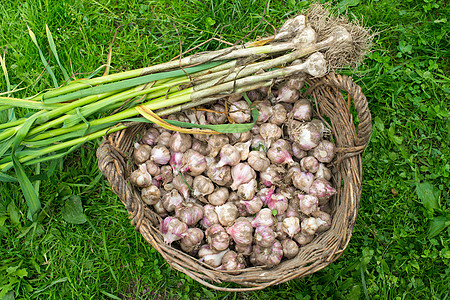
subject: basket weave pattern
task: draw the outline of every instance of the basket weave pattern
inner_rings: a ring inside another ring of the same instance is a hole
[[[371,117],[366,98],[350,77],[330,74],[323,78],[311,80],[306,94],[311,96],[321,116],[328,117],[338,151],[332,168],[334,185],[339,191],[330,201],[333,215],[332,225],[329,230],[320,234],[310,243],[300,248],[299,254],[294,258],[283,262],[274,268],[268,269],[261,267],[249,267],[236,274],[231,271],[218,271],[182,251],[165,244],[159,229],[160,217],[144,204],[137,189],[127,181],[132,165],[128,158],[137,135],[145,130],[145,124],[131,124],[127,129],[108,135],[97,150],[98,164],[101,171],[107,178],[115,194],[117,194],[128,211],[131,222],[147,241],[160,253],[170,266],[186,274],[195,280],[210,288],[225,291],[248,291],[261,289],[311,274],[325,267],[337,259],[343,252],[349,243],[356,220],[361,192],[362,171],[361,154],[367,145],[371,132]],[[222,282],[235,282],[245,287],[227,287],[217,286]],[[351,110],[352,103],[357,114],[359,123],[356,129]]]

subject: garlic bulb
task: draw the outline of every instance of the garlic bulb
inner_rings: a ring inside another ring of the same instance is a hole
[[[182,159],[184,154],[181,152],[174,152],[171,156],[170,161],[169,159],[169,164],[172,168],[173,174],[177,174],[182,171],[182,168],[183,164]]]
[[[267,153],[267,156],[273,164],[287,164],[292,165],[294,162],[291,155],[288,147],[288,143],[284,140],[280,139],[275,142],[274,142],[270,148]]]
[[[159,189],[159,188],[154,185],[151,185],[151,186],[143,188],[141,191],[141,197],[144,202],[149,205],[153,205],[157,203],[161,198],[161,193]]]
[[[201,261],[205,263],[210,266],[215,268],[220,266],[222,262],[222,259],[225,254],[225,253],[229,251],[228,249],[222,251],[218,251],[213,249],[208,245],[204,245],[202,246],[201,246],[198,252],[198,255]]]
[[[167,217],[161,222],[160,226],[160,230],[164,238],[164,242],[167,244],[171,244],[173,242],[177,240],[179,240],[186,235],[188,229],[187,225],[176,218],[172,217]]]
[[[194,192],[193,192],[195,196],[205,196],[211,194],[214,190],[214,185],[210,179],[202,175],[199,175],[194,178],[193,183],[193,188]]]
[[[204,234],[202,230],[198,228],[188,228],[185,236],[181,239],[180,244],[182,250],[188,253],[191,253],[196,250],[200,248],[202,242],[204,237]]]
[[[239,185],[247,183],[251,180],[256,178],[256,174],[254,170],[246,163],[238,163],[238,164],[232,167],[231,170],[231,174],[233,181],[231,188],[232,190],[236,190],[239,186]]]
[[[303,122],[310,121],[312,116],[312,111],[313,113],[312,107],[310,101],[305,99],[300,99],[302,100],[297,101],[294,105],[292,113],[292,117],[295,119]]]
[[[265,142],[267,147],[270,147],[272,142],[281,138],[282,134],[282,131],[280,127],[274,124],[270,123],[265,123],[260,126],[260,134],[263,138]]]
[[[315,217],[318,224],[318,228],[316,232],[322,232],[326,231],[331,228],[331,224],[332,220],[331,215],[325,212],[319,210],[314,212],[311,214]]]
[[[188,134],[184,134],[177,131],[173,133],[170,142],[170,149],[174,152],[179,152],[183,153],[192,147],[192,137]]]
[[[175,216],[180,220],[190,227],[194,226],[203,218],[204,214],[203,206],[190,202],[192,203],[188,203],[180,205],[175,209]]]
[[[270,160],[269,160],[264,152],[260,151],[251,151],[248,155],[248,164],[256,171],[264,171],[268,168],[270,164]]]
[[[234,147],[239,151],[240,155],[240,160],[243,161],[247,160],[249,155],[251,142],[251,139],[245,142],[240,142],[235,144]]]
[[[208,228],[215,224],[219,224],[219,220],[216,212],[214,206],[208,204],[203,207],[204,211],[204,216],[200,222],[200,223],[204,228]]]
[[[336,151],[335,146],[332,142],[326,140],[322,140],[312,151],[313,152],[313,156],[320,162],[324,163],[328,163],[332,161],[334,157]]]
[[[299,163],[295,162],[289,167],[289,168],[286,173],[285,178],[285,183],[287,184],[291,184],[292,180],[292,179],[294,176],[296,174],[301,172],[300,165]]]
[[[275,188],[273,187],[269,188],[263,188],[258,191],[257,196],[258,197],[260,198],[264,205],[268,205],[267,204],[270,200],[275,191]]]
[[[217,103],[212,107],[212,111],[210,111],[206,112],[206,116],[208,123],[215,125],[219,124],[223,124],[227,122],[227,116],[225,113],[225,106]]]
[[[299,232],[301,228],[300,227],[300,222],[299,218],[295,217],[287,217],[289,218],[285,218],[282,223],[282,230],[291,238]]]
[[[276,239],[276,235],[272,228],[268,226],[257,226],[255,230],[254,236],[256,245],[258,245],[265,248],[271,246],[275,240]]]
[[[250,108],[246,101],[241,100],[243,101],[237,101],[231,104],[230,108],[229,109],[229,116],[234,122],[239,123],[246,123],[250,121],[251,117]]]
[[[301,223],[301,228],[302,232],[306,234],[311,235],[315,234],[317,230],[319,225],[316,218],[312,217],[304,219]]]
[[[227,234],[225,229],[219,224],[215,224],[210,227],[206,229],[205,233],[208,244],[211,248],[215,250],[220,251],[227,249],[229,245],[230,236]]]
[[[228,188],[222,187],[220,188],[218,188],[211,193],[208,197],[208,202],[213,205],[218,206],[222,205],[228,200],[229,196],[229,192]]]
[[[280,194],[272,194],[272,195],[269,200],[268,199],[267,205],[272,211],[275,210],[276,210],[277,214],[284,214],[288,207],[288,203],[287,198]]]
[[[272,211],[268,208],[264,208],[260,210],[255,217],[251,222],[251,223],[254,228],[261,226],[273,226],[274,222],[274,217],[273,219]]]
[[[149,128],[144,134],[142,137],[142,142],[150,146],[152,146],[156,144],[157,138],[158,138],[160,134],[158,130],[155,128]]]
[[[151,175],[147,172],[146,166],[145,164],[141,164],[137,170],[133,171],[130,175],[130,180],[135,186],[140,187],[147,187],[151,185],[152,183],[152,179]]]
[[[300,97],[300,92],[296,89],[292,89],[291,87],[284,85],[279,91],[278,97],[276,99],[277,102],[282,102],[293,103],[297,101]]]
[[[336,189],[331,185],[331,183],[326,180],[322,178],[317,178],[319,179],[314,180],[309,189],[309,193],[312,195],[316,196],[319,200],[319,205],[323,205],[327,203],[330,198],[337,193]]]
[[[308,123],[302,123],[293,119],[289,125],[289,134],[291,138],[294,142],[297,142],[302,150],[308,151],[312,149],[318,145],[321,140],[321,134],[315,125]]]
[[[255,214],[260,211],[263,205],[263,203],[261,199],[258,197],[256,196],[251,199],[252,200],[245,201],[241,200],[240,203],[244,205],[246,210],[249,214]]]
[[[161,171],[159,166],[152,161],[150,160],[148,160],[145,162],[147,171],[152,177],[159,175]]]
[[[193,178],[186,174],[182,176],[178,175],[174,176],[174,178],[172,182],[173,186],[178,190],[183,197],[184,199],[188,199],[190,195],[190,186],[192,186],[193,182]]]
[[[227,136],[229,137],[230,143],[234,145],[235,143],[246,142],[250,140],[253,136],[251,132],[249,131],[244,131],[246,132],[234,133],[228,133]]]
[[[299,204],[300,210],[303,214],[310,215],[314,212],[318,210],[318,205],[319,203],[318,198],[312,195],[299,194],[298,196],[299,200]]]
[[[314,239],[314,235],[307,234],[303,232],[301,232],[294,236],[295,242],[296,240],[299,245],[303,246],[309,243]]]
[[[283,181],[285,169],[279,166],[277,166],[272,164],[265,170],[261,172],[260,173],[260,177],[261,183],[268,187],[270,187],[273,185],[277,185]]]
[[[153,206],[154,211],[159,215],[159,216],[164,217],[168,216],[168,212],[164,208],[162,200],[160,200],[155,204]]]
[[[300,160],[300,166],[303,172],[315,173],[317,172],[319,167],[319,163],[317,159],[313,156],[307,156]]]
[[[254,178],[247,183],[239,185],[237,192],[239,199],[244,200],[249,200],[253,198],[256,192],[257,186],[257,182]]]
[[[245,260],[241,254],[237,254],[235,251],[229,250],[231,251],[226,252],[222,259],[222,263],[218,270],[225,270],[229,271],[236,270],[240,270],[245,268]]]
[[[220,160],[217,164],[217,167],[220,167],[226,165],[234,166],[238,164],[240,161],[240,152],[233,146],[229,144],[225,145],[224,145],[220,151]]]
[[[300,145],[296,142],[293,142],[292,144],[292,148],[293,156],[297,158],[297,159],[301,159],[306,156],[307,156],[307,152],[306,151],[301,149]]]
[[[159,173],[156,177],[156,179],[165,183],[171,182],[173,180],[173,176],[172,169],[169,165],[165,165],[160,167],[160,175]]]
[[[251,254],[252,252],[252,248],[253,248],[251,243],[246,245],[242,244],[236,244],[235,247],[235,251],[242,255],[247,256]]]
[[[255,106],[259,113],[258,117],[256,121],[256,124],[261,124],[267,122],[269,119],[273,114],[273,109],[270,101],[265,100],[267,101],[256,102],[255,105]]]
[[[192,145],[191,149],[198,152],[199,153],[204,156],[208,156],[210,152],[209,151],[208,145],[206,142],[198,140],[199,139],[192,139]]]
[[[307,193],[309,193],[310,188],[314,181],[314,175],[310,173],[302,172],[298,172],[300,173],[295,173],[292,179],[293,183],[294,186],[299,189]]]
[[[268,147],[264,138],[259,134],[253,137],[251,141],[252,141],[251,146],[251,150],[256,151],[267,152],[268,148]]]
[[[179,192],[176,190],[171,190],[170,192],[164,193],[162,199],[162,203],[164,208],[167,212],[171,212],[175,211],[175,209],[183,203],[183,199]]]
[[[211,164],[207,169],[207,175],[212,181],[213,182],[220,186],[226,186],[230,184],[231,184],[232,179],[231,174],[231,170],[230,166],[225,166],[219,167],[218,168],[216,163],[211,163]]]
[[[229,226],[237,219],[238,215],[238,210],[235,204],[231,203],[232,202],[228,202],[220,206],[215,206],[215,210],[218,216],[220,224],[224,226]]]
[[[165,131],[161,133],[156,140],[156,144],[168,148],[170,147],[170,142],[172,135],[170,132],[166,131]]]
[[[160,165],[165,165],[169,162],[171,155],[170,157],[170,152],[166,147],[159,145],[155,145],[157,146],[154,146],[151,152],[151,156],[150,159],[156,163]]]
[[[322,163],[320,163],[317,171],[315,174],[316,179],[318,178],[322,178],[328,181],[330,181],[332,176],[331,171]]]
[[[284,124],[286,120],[287,116],[287,112],[285,108],[282,104],[277,104],[273,106],[273,113],[270,119],[270,123],[280,126]]]
[[[229,144],[229,139],[226,135],[222,134],[217,134],[215,135],[211,135],[207,140],[210,153],[209,156],[212,157],[216,157],[219,152],[224,145]]]
[[[192,176],[196,176],[201,174],[206,170],[207,164],[206,158],[203,155],[196,151],[191,149],[188,149],[184,154],[182,157],[182,172],[188,172],[188,174]]]
[[[283,251],[280,241],[279,243],[276,239],[271,246],[265,248],[260,246],[256,244],[253,248],[253,252],[250,257],[250,261],[253,261],[255,265],[262,265],[271,268],[280,263],[283,256]]]
[[[243,245],[248,245],[252,243],[253,235],[253,228],[250,222],[247,218],[239,217],[233,224],[233,225],[227,228],[227,232],[232,238],[236,244]]]
[[[299,251],[299,248],[296,242],[290,239],[286,239],[282,241],[283,254],[284,256],[285,257],[289,259],[296,257]]]
[[[146,162],[150,157],[151,151],[152,148],[148,145],[147,144],[143,144],[135,143],[134,148],[135,148],[133,152],[133,157],[137,165],[142,164]]]

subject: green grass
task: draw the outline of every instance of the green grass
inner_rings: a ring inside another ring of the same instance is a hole
[[[188,277],[170,268],[161,257],[130,225],[125,209],[98,170],[95,151],[101,141],[90,142],[56,164],[52,177],[41,181],[39,187],[43,209],[35,223],[28,222],[26,204],[18,185],[0,183],[0,293],[8,290],[5,299],[97,299],[101,298],[150,299],[269,299],[276,298],[309,299],[448,299],[450,271],[450,227],[444,228],[450,219],[449,186],[450,162],[449,158],[450,30],[450,9],[446,1],[342,1],[333,4],[356,4],[348,7],[349,12],[379,33],[372,52],[358,70],[341,70],[345,74],[352,75],[367,97],[373,118],[373,133],[368,147],[363,156],[364,169],[363,188],[358,219],[349,245],[339,260],[311,276],[252,293],[230,293],[208,290]],[[78,78],[88,75],[106,63],[108,49],[115,31],[119,27],[117,38],[113,46],[111,73],[133,69],[166,61],[179,54],[179,37],[185,51],[213,37],[219,37],[230,42],[243,38],[259,21],[264,9],[264,1],[73,1],[4,0],[0,6],[0,55],[4,56],[11,87],[22,90],[12,95],[26,97],[53,86],[53,80],[45,70],[36,47],[28,35],[26,24],[31,28],[59,83],[64,83],[64,75],[51,53],[45,30],[47,23],[53,35],[60,61],[68,73]],[[265,19],[277,26],[304,7],[309,1],[271,1]],[[86,220],[69,218],[67,212],[71,200],[81,200]],[[250,40],[271,31],[271,27],[265,23],[245,39]],[[224,45],[212,40],[195,51],[213,50]],[[7,91],[7,80],[0,72],[0,92]]]

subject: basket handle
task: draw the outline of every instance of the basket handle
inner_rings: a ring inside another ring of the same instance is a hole
[[[310,95],[316,87],[323,85],[326,85],[333,88],[346,91],[353,100],[353,103],[358,115],[359,123],[357,129],[357,138],[354,145],[363,149],[367,146],[372,131],[371,116],[368,106],[367,99],[361,90],[361,87],[356,84],[351,77],[332,73],[331,73],[326,76],[318,80],[313,80],[312,84],[305,94]]]

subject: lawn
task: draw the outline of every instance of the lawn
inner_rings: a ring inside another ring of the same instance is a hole
[[[330,266],[309,276],[259,291],[243,293],[218,292],[207,288],[169,267],[162,258],[132,227],[122,204],[98,169],[95,152],[101,140],[89,142],[57,163],[51,177],[37,182],[43,208],[35,222],[28,221],[26,201],[18,184],[0,182],[0,299],[295,299],[448,299],[450,288],[450,177],[449,143],[450,139],[449,101],[450,89],[450,7],[446,1],[341,0],[331,3],[337,10],[359,20],[377,33],[372,50],[359,68],[340,70],[341,74],[351,75],[367,97],[373,120],[373,131],[369,145],[363,155],[363,187],[358,217],[351,241],[343,255]],[[192,48],[214,37],[232,43],[243,38],[248,41],[272,32],[271,24],[278,26],[310,5],[310,1],[270,1],[264,17],[267,22],[259,24],[266,1],[210,1],[138,0],[116,1],[3,0],[0,5],[0,53],[2,64],[0,75],[0,93],[16,90],[11,96],[27,97],[65,82],[65,75],[52,54],[46,34],[46,23],[51,31],[61,64],[68,74],[80,78],[104,72],[110,45],[117,30],[117,36],[112,46],[111,73],[134,69],[170,60],[184,50]],[[34,33],[38,44],[54,75],[54,80],[45,69],[38,49],[29,35],[27,25]],[[193,51],[215,50],[226,45],[212,39]],[[82,205],[83,214],[70,215],[74,204]],[[25,110],[18,110],[18,115],[27,114]],[[258,24],[256,30],[247,35]]]

